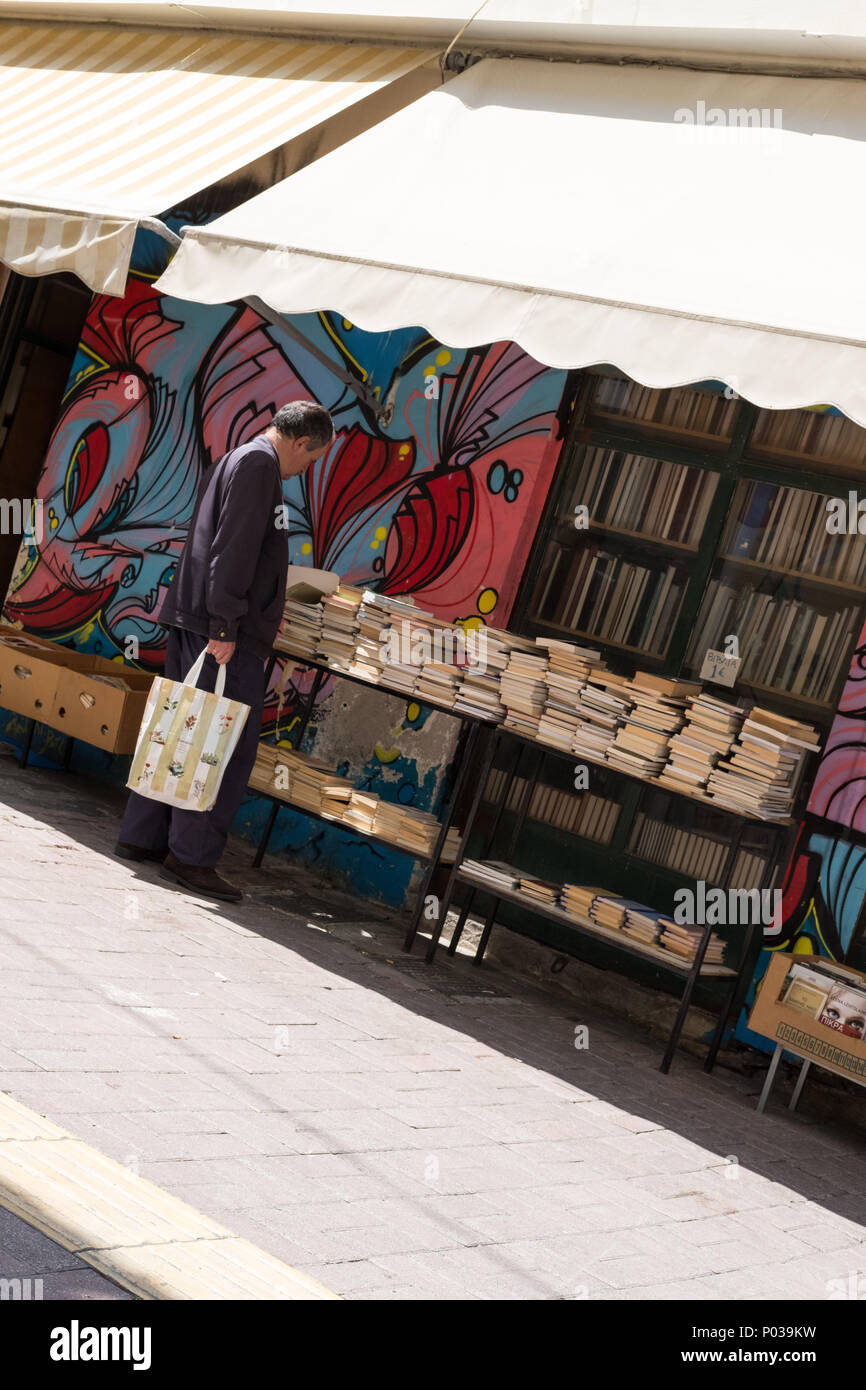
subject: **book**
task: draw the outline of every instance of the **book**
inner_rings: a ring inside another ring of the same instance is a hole
[[[336,572],[300,565],[289,565],[287,574],[286,597],[297,603],[315,604],[324,596],[333,593],[340,583],[340,577]]]

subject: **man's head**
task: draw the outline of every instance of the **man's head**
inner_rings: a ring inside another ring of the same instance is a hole
[[[275,446],[278,457],[281,477],[285,479],[304,473],[312,463],[322,455],[333,440],[334,426],[328,411],[313,401],[294,401],[283,406],[275,413],[271,426],[264,432]]]

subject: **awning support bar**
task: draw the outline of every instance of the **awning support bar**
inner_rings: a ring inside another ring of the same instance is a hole
[[[364,406],[368,408],[377,418],[383,415],[383,407],[367,384],[357,379],[338,365],[313,343],[286,317],[271,308],[257,296],[247,296],[244,301],[263,318],[284,332],[320,362],[334,376],[356,395]]]

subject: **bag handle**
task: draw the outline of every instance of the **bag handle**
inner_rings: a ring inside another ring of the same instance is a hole
[[[208,650],[205,648],[183,679],[182,684],[196,687],[203,668],[204,660]],[[219,664],[217,674],[214,692],[218,699],[223,696],[225,685],[225,664]]]

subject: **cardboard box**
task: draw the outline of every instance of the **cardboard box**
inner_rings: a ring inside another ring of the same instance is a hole
[[[0,706],[14,713],[50,724],[57,684],[63,665],[62,657],[67,654],[60,647],[0,625]]]
[[[779,999],[789,967],[795,963],[807,966],[813,963],[828,963],[826,957],[776,952],[772,956],[759,988],[749,1019],[749,1028],[776,1043],[781,1043],[787,1051],[866,1086],[866,1039],[858,1039],[834,1030],[799,1009],[782,1004]],[[863,984],[856,987],[866,989],[866,975],[859,975]]]
[[[51,726],[72,737],[114,753],[133,753],[153,677],[115,663],[101,662],[94,670],[61,668],[54,696],[51,716],[48,721]]]
[[[133,753],[152,677],[117,662],[76,652],[0,623],[0,706],[112,753]]]

